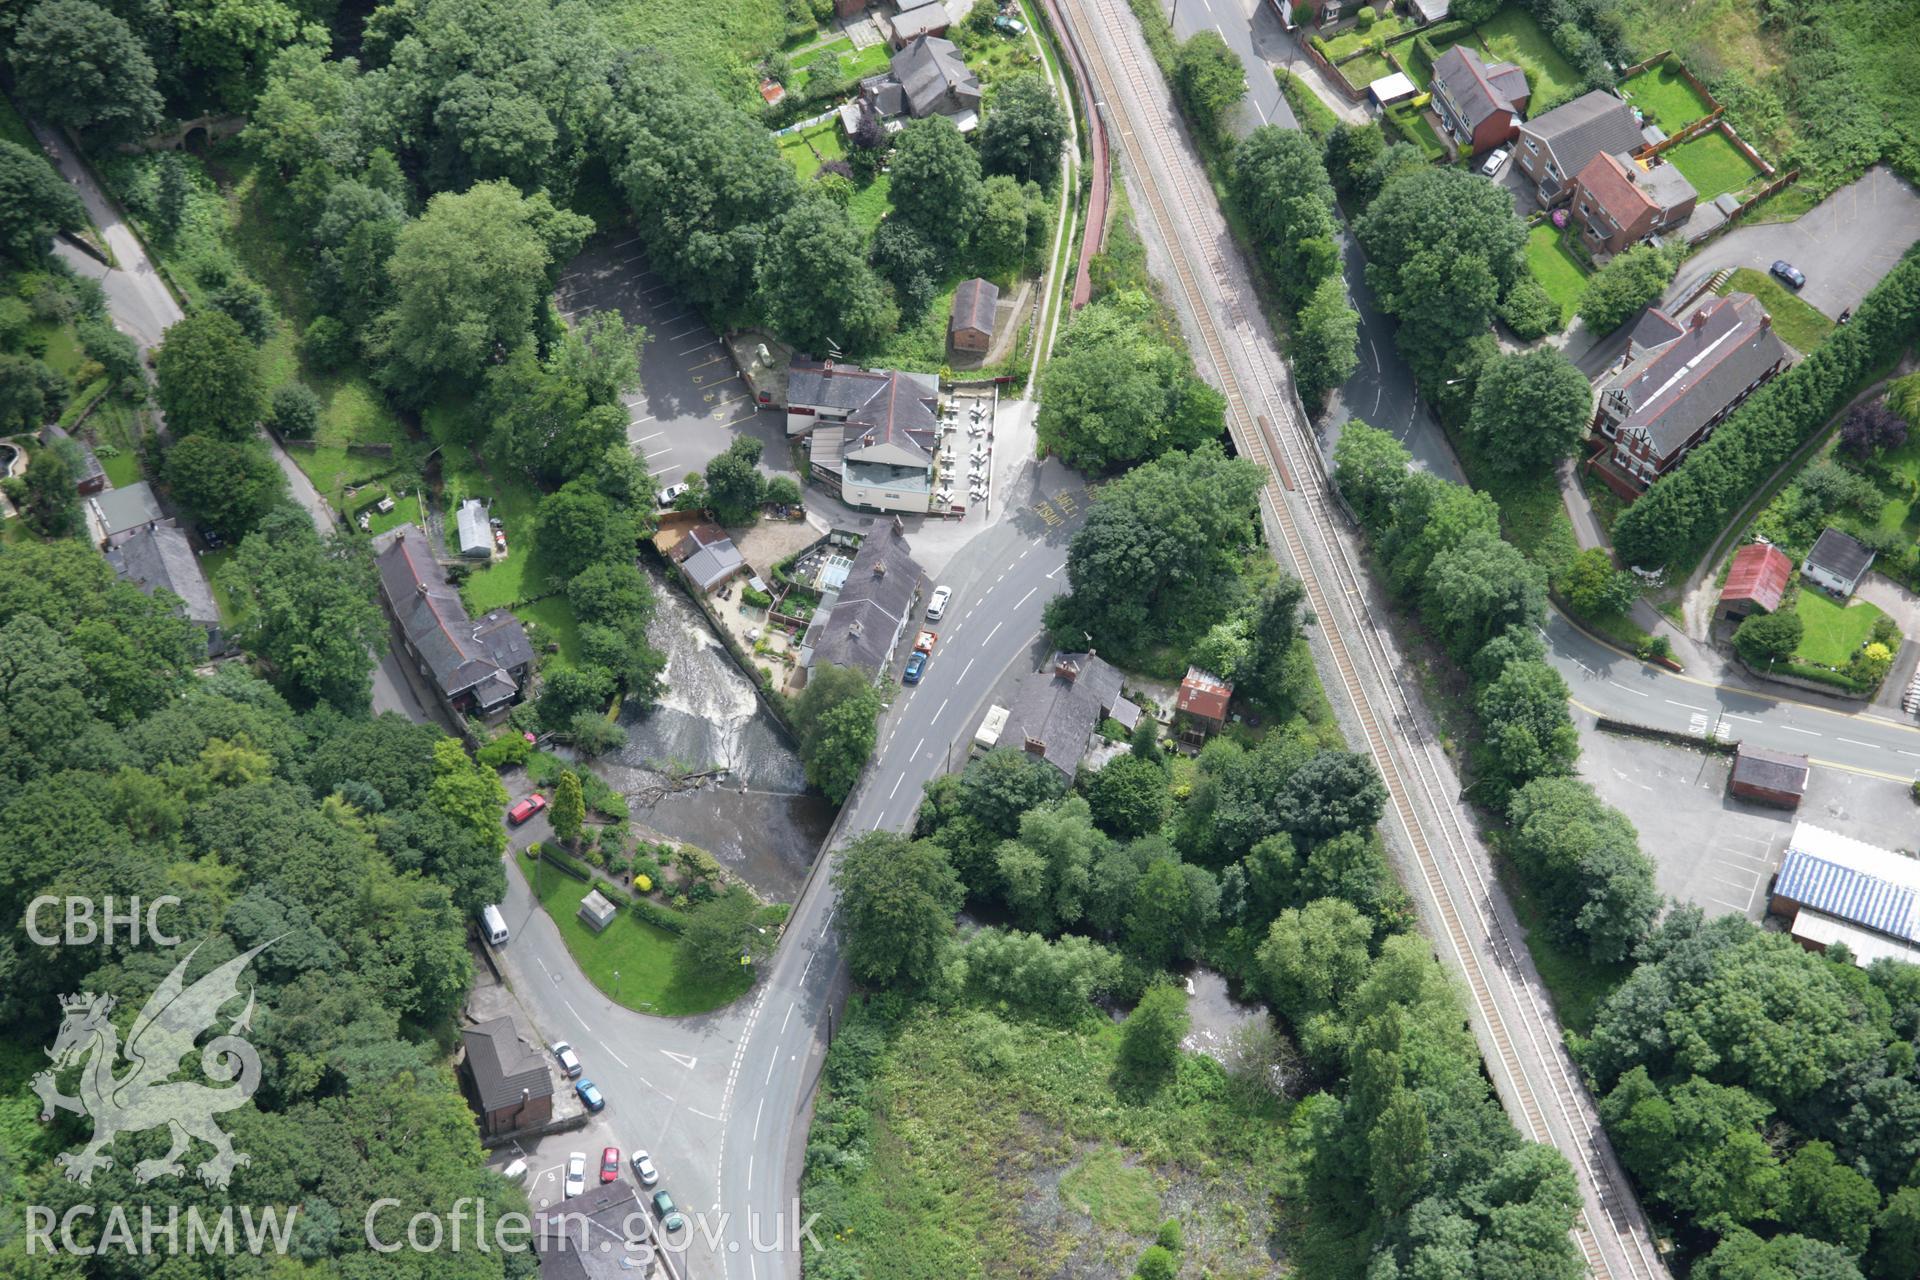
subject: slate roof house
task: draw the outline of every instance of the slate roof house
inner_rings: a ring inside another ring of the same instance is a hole
[[[1120,672],[1094,654],[1056,652],[1045,670],[1023,680],[998,742],[1020,748],[1052,765],[1071,780],[1103,719],[1110,716],[1130,732],[1139,722],[1141,709],[1123,696]]]
[[[1730,620],[1743,619],[1756,613],[1771,613],[1779,608],[1792,577],[1793,564],[1786,554],[1770,544],[1756,542],[1741,547],[1734,557],[1718,602],[1718,616]]]
[[[891,521],[865,535],[838,590],[824,596],[802,644],[801,662],[810,668],[825,664],[844,666],[876,679],[885,673],[908,625],[925,575],[911,556],[897,522]]]
[[[936,450],[941,433],[938,381],[933,375],[864,370],[856,366],[796,359],[790,367],[787,391],[787,434],[793,436],[810,433],[809,456],[814,479],[836,488],[849,505],[894,512],[926,513],[932,500]]]
[[[398,630],[405,650],[436,692],[448,712],[457,719],[472,714],[489,723],[499,722],[519,699],[535,658],[522,624],[507,610],[494,610],[477,619],[470,618],[456,590],[449,586],[421,528],[405,524],[376,538],[376,560],[383,600]]]
[[[102,491],[89,498],[86,505],[90,524],[103,546],[109,548],[122,542],[150,524],[172,524],[173,520],[163,512],[151,487],[147,482],[141,481],[132,485]]]
[[[961,282],[956,288],[951,313],[948,334],[949,343],[955,350],[981,352],[989,350],[992,344],[999,290],[991,281],[976,277]]]
[[[1697,204],[1697,192],[1675,165],[1656,161],[1640,163],[1624,152],[1597,154],[1577,175],[1573,205],[1583,241],[1592,254],[1616,254],[1653,236],[1674,230],[1687,221]]]
[[[75,439],[63,428],[57,424],[46,424],[37,435],[42,447],[53,445],[57,441],[70,441],[77,452],[79,465],[76,475],[76,491],[82,495],[95,494],[106,488],[107,480],[103,467],[93,450],[83,443]]]
[[[668,1252],[657,1248],[651,1232],[652,1217],[633,1182],[624,1177],[608,1184],[592,1184],[580,1195],[536,1211],[533,1216],[533,1245],[539,1257],[539,1280],[667,1280],[676,1275]]]
[[[1618,494],[1630,500],[1677,463],[1756,388],[1787,366],[1789,353],[1772,329],[1770,318],[1753,295],[1733,293],[1704,302],[1682,321],[1668,314],[1653,312],[1634,329],[1622,367],[1602,385],[1592,430],[1612,447],[1610,456],[1601,456],[1599,473]]]
[[[1431,103],[1452,139],[1469,155],[1478,155],[1514,140],[1531,94],[1523,71],[1510,61],[1487,65],[1476,52],[1462,43],[1448,47],[1432,64]]]
[[[712,522],[702,521],[687,528],[669,554],[693,583],[703,592],[711,592],[747,568],[744,559],[726,532]]]
[[[183,602],[178,613],[206,630],[208,653],[217,656],[233,648],[224,632],[218,607],[203,569],[185,533],[173,525],[142,525],[105,552],[106,558],[118,576],[150,594],[162,588],[171,592]]]
[[[543,1125],[552,1118],[554,1085],[545,1055],[518,1032],[512,1017],[500,1017],[466,1028],[461,1036],[465,1051],[460,1072],[468,1084],[478,1115],[483,1138]]]
[[[1802,573],[1809,580],[1844,599],[1853,593],[1875,559],[1875,553],[1850,535],[1830,526],[1822,531],[1802,564]]]
[[[951,41],[940,36],[922,34],[910,40],[892,56],[888,71],[862,80],[860,97],[839,109],[843,128],[852,135],[857,125],[860,104],[870,104],[889,130],[898,131],[904,117],[919,119],[936,114],[949,116],[963,133],[977,127],[983,87]]]
[[[1632,153],[1648,141],[1631,107],[1605,90],[1595,90],[1520,125],[1514,162],[1535,186],[1536,199],[1542,207],[1552,207],[1571,196],[1575,177],[1599,154]]]
[[[944,36],[953,21],[942,0],[927,0],[923,3],[917,3],[913,0],[903,0],[900,10],[889,18],[882,18],[891,32],[891,44],[898,50],[921,36]]]

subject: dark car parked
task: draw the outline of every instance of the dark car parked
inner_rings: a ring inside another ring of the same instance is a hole
[[[1770,273],[1797,290],[1805,286],[1806,280],[1804,273],[1784,260],[1776,260],[1770,267]]]

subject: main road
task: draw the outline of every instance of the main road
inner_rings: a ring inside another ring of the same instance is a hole
[[[1121,0],[1064,0],[1064,9],[1093,65],[1096,93],[1115,127],[1151,262],[1167,279],[1201,364],[1226,394],[1230,432],[1240,454],[1263,464],[1269,475],[1263,511],[1274,552],[1302,579],[1317,622],[1312,641],[1338,713],[1378,766],[1390,794],[1387,840],[1441,957],[1465,981],[1469,1014],[1496,1088],[1523,1135],[1562,1149],[1576,1173],[1584,1204],[1573,1234],[1593,1274],[1614,1280],[1665,1276],[1650,1231],[1561,1040],[1560,1030],[1484,847],[1459,801],[1460,781],[1408,689],[1404,655],[1383,620],[1385,603],[1361,563],[1352,535],[1324,500],[1322,456],[1256,299],[1253,284],[1134,18]]]

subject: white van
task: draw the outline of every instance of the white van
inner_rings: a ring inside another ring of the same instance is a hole
[[[523,1158],[517,1158],[501,1170],[501,1175],[511,1183],[518,1185],[524,1182],[529,1171],[528,1162]]]
[[[483,933],[489,944],[497,947],[505,944],[510,936],[508,927],[503,914],[498,906],[490,904],[484,907],[480,915]]]

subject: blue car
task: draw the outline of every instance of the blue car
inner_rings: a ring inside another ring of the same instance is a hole
[[[594,1083],[589,1080],[583,1079],[577,1082],[575,1086],[576,1093],[589,1112],[597,1113],[604,1109],[605,1103],[603,1096]]]
[[[904,670],[903,682],[910,685],[918,683],[921,679],[928,660],[928,655],[922,652],[916,651],[910,655]]]

